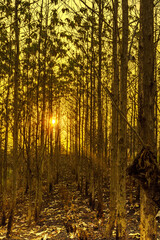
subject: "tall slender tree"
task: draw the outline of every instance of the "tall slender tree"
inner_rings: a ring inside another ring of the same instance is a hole
[[[89,166],[91,171],[90,172],[90,193],[90,206],[91,206],[93,210],[95,206],[95,193],[94,174],[93,160],[94,144],[94,131],[95,121],[94,116],[95,110],[94,105],[95,107],[94,95],[93,93],[95,84],[94,83],[95,76],[94,73],[94,65],[95,67],[94,61],[95,57],[94,56],[94,30],[95,32],[94,25],[94,0],[92,3],[92,18],[91,37],[91,49],[92,49],[90,65],[90,159]]]
[[[118,174],[117,195],[117,239],[126,239],[126,177],[127,155],[127,145],[126,138],[127,130],[127,126],[126,121],[122,117],[120,114],[119,120],[120,118],[119,125],[118,150]],[[120,101],[119,103],[121,111],[126,119],[127,119],[127,81],[128,59],[128,0],[122,0],[122,39],[121,62],[120,83]]]
[[[98,41],[99,45],[98,56],[99,63],[98,70],[98,85],[97,89],[98,93],[98,135],[97,139],[98,141],[97,145],[98,155],[98,214],[101,218],[103,209],[102,204],[103,200],[102,187],[102,165],[103,147],[103,141],[102,122],[102,91],[101,87],[102,77],[102,38],[102,33],[103,15],[103,7],[104,5],[103,0],[99,0],[98,4],[99,10],[99,23],[98,30],[99,28],[98,37]]]
[[[5,141],[4,146],[3,163],[3,184],[2,201],[2,221],[2,225],[5,225],[6,223],[6,206],[7,188],[7,172],[8,148],[8,144],[9,126],[9,102],[10,88],[11,82],[12,68],[11,61],[10,61],[9,65],[8,82],[7,90],[6,101],[5,107],[6,111],[4,122],[5,122]],[[9,48],[9,53],[10,59],[12,59],[12,51],[11,34],[11,28],[10,26],[10,31]]]
[[[152,151],[156,153],[156,147],[155,141],[154,116],[155,94],[154,69],[154,54],[153,31],[153,0],[140,0],[140,15],[141,35],[139,48],[140,54],[140,63],[139,94],[140,95],[139,100],[139,119],[140,133],[142,138],[146,145],[149,145]],[[141,204],[140,208],[141,218],[141,223],[140,227],[141,231],[141,235],[140,239],[142,240],[146,239],[150,240],[157,239],[156,232],[156,226],[155,217],[156,211],[154,206],[150,199],[146,195],[143,189],[141,189]]]
[[[12,228],[14,213],[16,205],[16,197],[17,177],[17,173],[18,153],[18,99],[19,75],[20,77],[19,68],[19,57],[20,53],[19,48],[19,33],[20,35],[19,28],[20,30],[19,23],[19,10],[18,12],[19,5],[19,1],[17,0],[15,0],[14,11],[14,23],[15,43],[15,59],[14,78],[14,88],[13,107],[14,116],[13,131],[13,176],[12,185],[13,183],[12,192],[12,202],[9,217],[7,232],[7,237],[10,237]]]
[[[43,0],[42,0],[41,5],[39,16],[39,30],[38,49],[38,74],[37,78],[36,97],[36,103],[37,113],[36,132],[36,163],[37,177],[36,182],[37,180],[36,187],[36,194],[35,213],[35,218],[36,222],[38,220],[41,209],[42,199],[42,168],[41,155],[44,149],[41,149],[41,154],[39,154],[39,140],[38,142],[39,134],[40,115],[39,110],[39,93],[40,83],[42,71],[41,56],[42,38],[42,33],[43,15]]]
[[[114,105],[112,105],[112,129],[111,158],[111,169],[110,190],[110,215],[106,230],[106,236],[108,240],[110,239],[112,232],[113,229],[115,225],[117,201],[117,162],[118,142],[118,114],[116,109]],[[117,47],[118,31],[118,0],[114,0],[113,5],[113,69],[114,69],[113,73],[112,92],[114,99],[115,102],[118,106],[119,96],[119,72]]]

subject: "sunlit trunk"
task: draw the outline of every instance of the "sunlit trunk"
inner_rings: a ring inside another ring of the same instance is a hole
[[[92,22],[91,35],[91,46],[92,52],[90,66],[90,87],[91,91],[90,96],[90,155],[89,168],[90,170],[89,175],[90,189],[89,196],[90,194],[89,202],[92,209],[96,208],[95,207],[95,192],[94,173],[94,169],[93,164],[94,158],[93,160],[94,144],[94,127],[95,119],[94,121],[95,107],[94,109],[95,103],[95,98],[94,91],[95,83],[94,78],[95,80],[94,71],[95,73],[94,68],[95,65],[94,60],[94,38],[94,22]],[[94,1],[92,4],[92,19],[94,16]]]
[[[118,115],[117,110],[116,110],[114,105],[112,103],[112,125],[111,154],[111,163],[110,192],[110,214],[108,222],[106,228],[106,236],[107,240],[110,240],[112,233],[113,228],[114,230],[116,216],[117,198],[117,162],[118,142]],[[113,74],[112,91],[113,97],[116,104],[118,105],[119,81],[119,73],[118,66],[117,51],[117,47],[118,27],[117,17],[118,11],[118,0],[114,0],[113,7],[113,67],[114,71]]]
[[[42,70],[41,61],[41,52],[40,54],[41,49],[41,45],[42,39],[41,41],[42,35],[42,29],[43,13],[42,15],[43,9],[43,0],[42,0],[41,4],[41,8],[40,23],[39,35],[38,46],[38,71],[36,95],[36,109],[37,113],[36,132],[36,190],[35,209],[35,221],[37,221],[38,220],[41,209],[42,199],[42,173],[41,154],[43,150],[42,147],[40,152],[39,145],[39,140],[38,142],[39,134],[40,115],[39,110],[39,91],[41,74]],[[41,140],[42,142],[42,137]]]
[[[58,105],[56,109],[56,119],[55,134],[55,183],[58,184],[59,182],[59,176],[60,168],[59,163],[60,159],[61,145],[61,140],[60,136],[61,137],[60,133],[61,129],[59,128],[61,128],[60,124],[61,126],[60,119],[60,100],[58,95]]]
[[[126,178],[127,156],[127,144],[126,139],[127,135],[127,127],[126,120],[125,122],[121,115],[119,118],[118,150],[118,178],[117,183],[118,181],[117,188],[117,239],[126,239]],[[127,81],[128,59],[128,0],[122,0],[122,42],[121,63],[120,85],[120,101],[119,103],[120,109],[126,119],[127,119]]]
[[[98,216],[101,217],[102,215],[103,210],[103,206],[102,181],[103,181],[102,176],[102,166],[103,156],[102,158],[103,152],[103,141],[102,122],[102,96],[101,87],[102,75],[101,71],[102,65],[102,36],[103,10],[103,1],[99,0],[98,6],[99,8],[99,33],[98,37],[99,41],[99,55],[98,60],[99,58],[98,75],[98,116],[98,140],[97,144],[98,156],[97,154],[98,160],[98,201]]]
[[[32,189],[32,175],[31,168],[32,164],[31,157],[31,100],[30,85],[29,70],[30,54],[28,51],[27,58],[27,109],[26,124],[27,128],[26,129],[27,134],[26,137],[26,146],[27,164],[27,180],[26,193],[28,190],[29,195],[29,199],[28,214],[28,221],[29,225],[31,223],[32,211],[31,193]],[[28,24],[29,38],[31,35],[30,22],[30,18]],[[30,48],[30,43],[28,43],[28,48]],[[30,9],[29,7],[29,11],[30,13]]]
[[[54,125],[52,125],[51,120],[53,117],[53,111],[52,107],[53,103],[53,81],[52,77],[53,79],[52,73],[49,80],[49,125],[48,129],[49,133],[49,149],[50,155],[48,159],[48,192],[51,192],[53,188],[53,177],[55,173],[54,171],[54,167],[55,163],[53,161],[53,133]]]
[[[82,92],[81,75],[78,80],[79,80],[79,88],[78,103],[78,177],[79,175],[78,182],[78,188],[81,192],[82,188],[82,184],[81,186],[82,180],[81,182],[82,178],[82,163],[81,148],[81,143],[82,127],[81,125],[82,121],[81,114],[81,110],[82,98],[81,100],[82,95],[81,90]]]
[[[78,164],[78,85],[77,83],[76,90],[76,98],[75,102],[76,100],[75,113],[75,135],[74,133],[75,137],[75,142],[74,140],[75,144],[75,150],[74,148],[75,154],[75,170],[76,180],[78,183],[79,179]],[[70,128],[71,130],[71,125]],[[71,132],[70,135],[71,137]],[[71,144],[71,139],[70,142]]]

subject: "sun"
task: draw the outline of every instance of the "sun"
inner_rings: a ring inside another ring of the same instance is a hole
[[[54,125],[56,121],[54,121],[56,120],[52,118],[51,121],[52,125]]]
[[[57,124],[56,123],[56,119],[53,117],[51,117],[49,121],[50,122],[50,126],[53,127],[53,125]]]

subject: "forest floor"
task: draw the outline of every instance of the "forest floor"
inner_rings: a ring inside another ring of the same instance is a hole
[[[89,199],[82,195],[77,189],[77,185],[72,174],[69,169],[64,166],[63,174],[61,174],[60,182],[54,186],[54,188],[51,194],[47,194],[47,191],[43,196],[43,201],[42,210],[38,222],[34,223],[34,219],[29,226],[27,222],[27,217],[28,201],[27,197],[22,201],[20,197],[17,200],[17,205],[14,219],[14,223],[12,233],[12,237],[9,239],[18,240],[20,239],[25,240],[66,240],[71,239],[78,240],[104,240],[105,238],[106,225],[108,220],[109,212],[109,188],[104,189],[104,209],[103,218],[99,219],[97,217],[97,210],[92,210],[89,206]],[[130,199],[130,194],[128,194],[127,205],[127,240],[135,240],[140,239],[139,230],[139,204],[136,198],[136,194],[132,194],[132,202]],[[7,228],[6,226],[4,227],[0,227],[0,239],[5,239]],[[158,239],[160,239],[160,223],[158,223]],[[115,231],[113,231],[113,236],[110,240],[114,240],[116,237]]]

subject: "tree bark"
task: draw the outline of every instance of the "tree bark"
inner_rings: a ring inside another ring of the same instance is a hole
[[[109,240],[111,239],[112,231],[114,229],[116,216],[116,211],[117,203],[116,205],[117,195],[117,162],[118,142],[118,114],[116,109],[114,105],[112,105],[112,129],[111,158],[111,166],[110,187],[110,214],[108,222],[106,228],[106,239]],[[113,5],[113,67],[114,71],[113,74],[112,91],[113,97],[116,104],[117,105],[118,105],[118,101],[119,85],[119,73],[118,66],[117,51],[117,47],[118,27],[117,17],[118,13],[118,0],[114,0]]]
[[[91,47],[92,51],[90,67],[90,86],[91,90],[90,97],[90,160],[89,164],[90,172],[90,206],[91,206],[93,210],[95,206],[95,192],[94,175],[93,160],[94,142],[94,114],[95,110],[94,105],[94,93],[93,95],[94,87],[94,64],[95,66],[94,61],[95,61],[94,58],[94,21],[92,20],[91,37]],[[94,14],[94,3],[92,3],[92,18],[93,20]]]
[[[156,152],[155,144],[154,127],[154,116],[155,94],[154,71],[154,56],[153,33],[153,0],[140,0],[140,12],[141,36],[140,47],[141,61],[140,65],[141,65],[140,69],[141,81],[139,85],[139,94],[140,94],[139,101],[139,122],[140,130],[142,138],[146,145],[150,146],[153,152]],[[147,198],[146,194],[142,188],[141,191],[141,222],[140,226],[141,234],[141,240],[148,239],[156,239],[156,230],[155,217],[156,211],[153,205],[151,200]]]
[[[41,209],[42,199],[42,173],[41,154],[39,152],[39,140],[38,142],[39,134],[39,96],[39,92],[41,73],[42,69],[41,62],[41,55],[42,31],[43,12],[43,0],[42,0],[41,7],[40,18],[39,22],[40,22],[39,36],[38,45],[38,75],[37,80],[36,105],[37,114],[36,131],[36,175],[37,173],[36,180],[36,191],[35,210],[35,221],[37,221],[38,220]],[[41,153],[42,153],[43,149],[41,149]],[[41,140],[42,142],[42,137]]]
[[[12,229],[13,220],[14,216],[14,212],[16,205],[16,194],[17,176],[17,172],[18,152],[18,96],[19,76],[19,18],[18,13],[19,1],[17,0],[15,0],[15,5],[14,9],[15,17],[14,16],[15,23],[14,27],[15,37],[15,50],[16,48],[15,55],[15,63],[14,82],[14,88],[13,107],[14,116],[13,131],[13,178],[12,182],[13,186],[12,191],[12,202],[10,211],[9,216],[9,218],[7,230],[7,237],[10,237]]]
[[[125,122],[121,115],[120,117],[119,126],[118,153],[119,151],[118,162],[118,174],[117,195],[117,239],[126,239],[126,180],[127,154],[126,135],[127,131],[127,127],[126,120]],[[120,88],[120,109],[123,113],[126,119],[127,119],[127,81],[128,59],[128,7],[128,0],[122,0],[122,42],[121,63]]]
[[[102,75],[101,71],[102,65],[102,34],[103,12],[103,0],[99,0],[98,4],[99,10],[99,37],[98,35],[99,43],[99,55],[98,78],[98,118],[98,141],[97,145],[98,155],[97,154],[98,160],[98,216],[101,217],[102,217],[103,207],[102,186],[102,180],[103,182],[102,175],[102,164],[103,146],[103,141],[102,122],[102,100],[101,85],[101,81]]]

